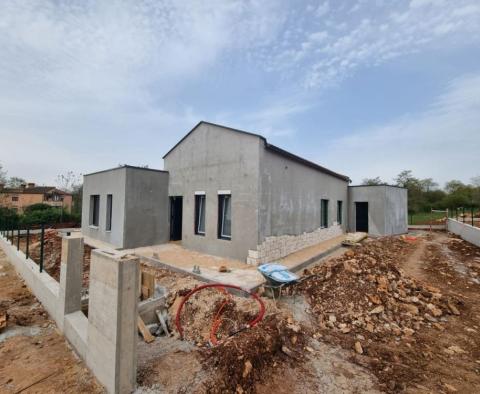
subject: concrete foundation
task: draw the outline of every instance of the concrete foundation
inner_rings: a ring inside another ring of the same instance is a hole
[[[320,228],[310,233],[304,233],[298,236],[290,235],[285,235],[276,237],[272,236],[266,238],[264,242],[260,245],[258,245],[257,250],[249,250],[249,257],[246,259],[248,264],[258,265],[263,263],[272,262],[290,254],[305,248],[336,237],[343,233],[342,227],[336,224],[324,229]]]

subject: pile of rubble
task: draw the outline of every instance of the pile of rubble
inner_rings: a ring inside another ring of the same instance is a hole
[[[310,304],[311,311],[316,317],[320,329],[327,333],[333,333],[342,335],[351,340],[346,342],[359,354],[369,354],[369,344],[388,341],[394,337],[398,339],[412,336],[426,324],[440,328],[446,314],[460,314],[457,301],[442,295],[438,289],[421,283],[404,275],[397,262],[410,252],[413,247],[400,238],[386,238],[368,242],[359,248],[348,251],[342,256],[304,273],[311,276],[293,290],[305,294]]]
[[[291,319],[284,316],[274,314],[265,318],[259,325],[252,329],[244,331],[235,336],[228,339],[220,346],[205,350],[202,356],[204,369],[211,372],[212,379],[205,383],[206,391],[210,393],[235,393],[239,394],[256,392],[255,387],[258,382],[268,380],[275,369],[282,368],[287,363],[299,364],[304,358],[304,352],[307,340],[302,328]]]

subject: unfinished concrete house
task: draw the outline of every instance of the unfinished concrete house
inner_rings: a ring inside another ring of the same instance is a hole
[[[164,156],[164,171],[125,167],[87,175],[84,180],[82,232],[89,237],[110,243],[118,248],[129,248],[172,241],[179,241],[183,247],[208,254],[231,258],[254,264],[272,261],[304,248],[340,235],[348,231],[365,231],[377,235],[387,235],[407,232],[407,190],[388,186],[359,188],[349,187],[350,178],[297,156],[271,144],[263,136],[201,121]]]

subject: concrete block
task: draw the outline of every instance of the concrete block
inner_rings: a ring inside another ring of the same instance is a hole
[[[64,315],[72,313],[81,310],[81,298],[83,271],[83,257],[84,251],[83,238],[78,238],[64,237],[62,241],[61,264],[60,277],[59,302],[60,312]],[[59,328],[63,330],[63,320]]]
[[[136,381],[137,347],[137,330],[139,271],[139,262],[137,258],[113,256],[105,252],[96,250],[92,254],[90,277],[90,290],[87,353],[87,364],[106,388],[109,393],[130,393],[135,389]]]

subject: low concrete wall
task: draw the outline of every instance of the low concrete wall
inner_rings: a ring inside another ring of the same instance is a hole
[[[83,239],[67,237],[62,238],[62,256],[60,278],[60,284],[45,272],[39,273],[39,266],[20,251],[0,234],[0,246],[16,270],[22,277],[32,292],[55,321],[59,329],[109,393],[130,393],[135,390],[136,378],[137,304],[139,268],[138,258],[113,256],[97,250],[92,253],[90,279],[89,319],[81,311],[81,295],[83,270]]]
[[[453,219],[448,219],[447,224],[447,230],[459,236],[466,241],[480,247],[480,228],[474,227],[468,224],[463,223]]]

